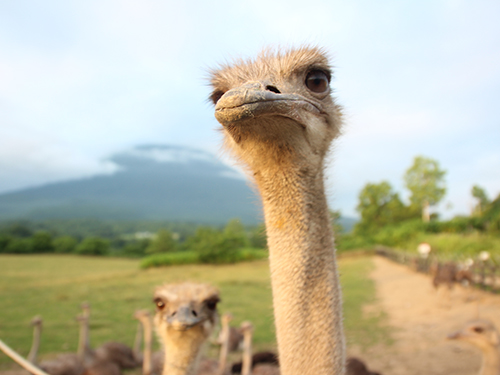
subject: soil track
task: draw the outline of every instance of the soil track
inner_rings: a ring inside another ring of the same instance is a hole
[[[468,345],[446,340],[448,334],[460,328],[466,322],[477,317],[490,319],[500,328],[500,296],[474,289],[457,286],[449,293],[443,285],[438,292],[431,286],[431,278],[382,257],[373,257],[375,268],[371,275],[376,284],[378,304],[367,309],[366,314],[381,308],[388,316],[388,323],[393,329],[392,336],[395,343],[387,347],[378,346],[364,351],[351,349],[349,355],[358,355],[365,359],[371,369],[378,371],[385,375],[470,375],[477,374],[480,367],[481,357],[479,352]]]

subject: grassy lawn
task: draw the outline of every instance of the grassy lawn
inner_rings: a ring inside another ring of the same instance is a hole
[[[219,311],[233,313],[235,325],[245,320],[251,320],[255,327],[255,345],[257,349],[271,348],[275,345],[269,271],[267,261],[258,261],[227,265],[187,265],[140,270],[138,260],[91,257],[44,255],[19,256],[0,255],[0,338],[25,356],[30,348],[32,331],[29,325],[31,318],[38,314],[44,318],[44,325],[40,353],[42,357],[47,354],[76,350],[78,327],[74,318],[80,311],[79,307],[82,302],[90,301],[92,309],[91,332],[92,345],[96,346],[108,340],[120,341],[132,345],[137,323],[131,318],[135,309],[146,308],[153,310],[151,299],[154,287],[159,284],[186,280],[212,283],[220,288],[222,300]],[[369,258],[340,259],[340,270],[344,296],[345,323],[348,343],[367,346],[378,342],[388,335],[383,316],[363,316],[363,305],[374,303],[374,283],[367,277],[373,264]],[[0,364],[4,366],[11,363],[4,355],[0,353]]]

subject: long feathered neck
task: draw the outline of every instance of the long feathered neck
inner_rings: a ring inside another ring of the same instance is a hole
[[[151,374],[152,368],[152,323],[149,317],[140,320],[143,326],[144,340],[143,363],[143,375],[147,375]]]
[[[256,172],[255,178],[262,197],[268,238],[273,297],[281,371],[283,375],[334,375],[345,374],[345,347],[342,322],[341,293],[336,264],[333,236],[325,193],[323,177],[323,164],[312,169],[290,165]]]
[[[229,350],[229,346],[230,330],[229,321],[225,319],[222,319],[222,330],[221,335],[222,339],[220,352],[219,357],[218,374],[220,375],[224,374],[226,366],[228,352]]]
[[[480,375],[500,375],[500,352],[498,348],[488,348],[487,350],[483,350],[483,361],[480,373]]]
[[[41,324],[36,324],[34,327],[33,338],[32,345],[29,353],[27,357],[27,360],[32,363],[35,364],[37,363],[37,357],[39,349],[40,344],[41,328],[42,330]]]
[[[196,373],[203,345],[208,336],[204,331],[203,327],[197,326],[185,331],[177,331],[170,328],[163,336],[163,342],[165,353],[165,361],[163,371],[163,375],[192,375]]]

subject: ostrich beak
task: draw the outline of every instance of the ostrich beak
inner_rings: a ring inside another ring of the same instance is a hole
[[[463,338],[463,335],[461,331],[457,331],[452,333],[448,335],[447,334],[447,339],[450,340],[455,340]]]
[[[191,306],[181,306],[176,312],[174,316],[167,317],[167,321],[172,328],[176,330],[183,331],[187,330],[197,325],[203,321],[203,320],[198,317],[196,312],[189,307]]]
[[[224,126],[225,126],[241,121],[251,119],[262,116],[269,116],[276,115],[288,117],[300,123],[303,122],[300,114],[301,110],[305,110],[309,112],[318,115],[322,113],[316,104],[302,96],[297,94],[283,94],[267,90],[265,84],[260,82],[251,82],[227,91],[217,102],[215,108],[215,118]]]

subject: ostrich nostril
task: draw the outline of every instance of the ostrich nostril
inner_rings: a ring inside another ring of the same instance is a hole
[[[172,317],[176,315],[177,311],[174,311],[171,315]]]
[[[274,86],[268,85],[267,87],[266,85],[266,90],[279,94],[281,93],[278,88],[277,88]]]
[[[196,318],[198,314],[197,313],[195,310],[192,310],[192,313]]]

